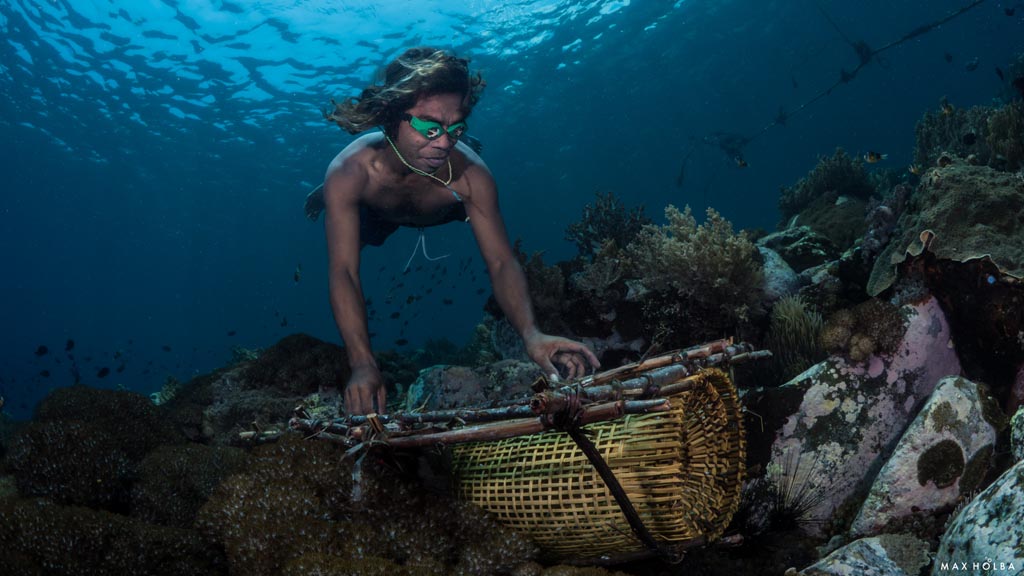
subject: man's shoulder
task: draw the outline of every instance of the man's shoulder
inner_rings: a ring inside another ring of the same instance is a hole
[[[327,177],[337,174],[357,174],[365,171],[367,167],[379,151],[379,144],[384,141],[382,133],[376,132],[361,136],[352,142],[339,152],[331,162],[328,168]]]

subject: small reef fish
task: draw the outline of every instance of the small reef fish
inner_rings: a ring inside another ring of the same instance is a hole
[[[737,156],[733,159],[735,163],[738,168],[744,168],[748,167],[748,162],[741,156]]]
[[[864,161],[868,163],[876,163],[883,160],[887,159],[888,154],[884,154],[873,151],[870,151],[863,155]]]
[[[75,341],[72,339],[67,339],[65,347],[65,351],[69,352],[74,349],[75,345]]]
[[[995,67],[995,72],[1001,81],[1005,82],[1005,77],[1004,73],[999,66]]]
[[[294,283],[298,284],[301,279],[302,275],[302,268],[301,264],[298,264],[295,269],[293,276]]]
[[[922,166],[920,166],[916,164],[912,164],[908,167],[908,171],[912,174],[917,176],[921,175],[923,171],[921,167]]]
[[[110,371],[110,369],[106,367],[103,367],[98,370],[96,375],[97,377],[102,379],[109,375]]]
[[[44,345],[39,345],[36,350],[35,353],[36,356],[43,356],[47,354],[48,352],[48,348]]]
[[[942,97],[939,102],[941,111],[942,111],[943,115],[951,115],[955,110],[952,104],[950,104],[946,97]]]

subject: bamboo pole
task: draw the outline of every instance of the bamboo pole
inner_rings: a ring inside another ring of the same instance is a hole
[[[348,426],[337,420],[329,422],[295,417],[289,421],[289,428],[323,439],[351,446],[368,439],[385,443],[396,448],[406,448],[428,446],[438,444],[450,444],[496,440],[538,433],[556,426],[556,414],[545,414],[537,417],[486,423],[447,430],[436,427],[418,430],[389,430],[382,434],[369,434],[369,425]],[[583,406],[579,421],[580,425],[616,419],[625,414],[639,414],[668,411],[671,403],[665,397],[647,400],[621,401]]]

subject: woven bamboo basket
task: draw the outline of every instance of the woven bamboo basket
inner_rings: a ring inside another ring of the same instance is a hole
[[[720,537],[738,507],[744,475],[745,440],[739,401],[734,387],[725,372],[713,368],[701,371],[690,390],[670,396],[670,411],[626,416],[616,420],[588,425],[584,428],[621,484],[646,526],[658,541],[670,549],[695,540],[713,540]],[[564,560],[614,559],[642,553],[646,547],[632,534],[627,519],[598,474],[576,444],[564,433],[550,431],[529,436],[452,446],[457,489],[461,497],[482,507],[504,524],[530,536],[549,557]]]

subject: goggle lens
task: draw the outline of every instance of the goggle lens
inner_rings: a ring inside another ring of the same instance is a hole
[[[445,132],[453,139],[457,139],[463,135],[468,128],[467,122],[461,121],[450,126],[445,130],[442,125],[436,122],[420,119],[410,115],[406,115],[406,120],[408,120],[412,128],[429,140],[435,140],[441,136]]]

